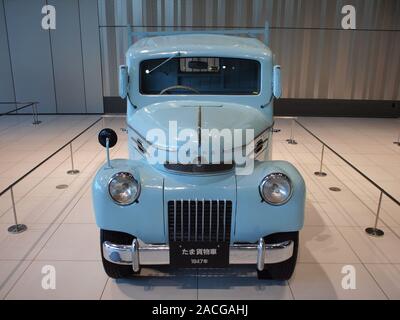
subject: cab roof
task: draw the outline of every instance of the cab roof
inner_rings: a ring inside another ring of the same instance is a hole
[[[270,49],[262,42],[255,38],[223,35],[209,34],[205,33],[203,34],[183,34],[159,36],[144,38],[134,43],[128,50],[127,55],[137,57],[142,56],[166,54],[167,55],[178,51],[190,55],[211,55],[215,56],[230,55],[239,57],[256,58],[260,58],[272,55]]]

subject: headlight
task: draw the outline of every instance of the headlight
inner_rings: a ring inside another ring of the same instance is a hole
[[[138,199],[140,192],[140,185],[138,181],[134,178],[132,174],[125,172],[120,172],[113,175],[109,183],[108,187],[110,196],[117,204],[122,205],[130,205]]]
[[[259,187],[261,196],[263,200],[270,204],[275,205],[281,205],[285,203],[290,199],[292,192],[292,187],[290,179],[286,175],[282,173],[271,173],[264,178]]]

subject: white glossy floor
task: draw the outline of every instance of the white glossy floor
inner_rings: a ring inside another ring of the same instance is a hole
[[[370,119],[362,118],[358,119],[350,118],[323,118],[303,117],[298,120],[318,136],[326,143],[333,146],[335,150],[383,188],[396,198],[400,200],[400,146],[392,143],[399,140],[400,128],[400,119]]]
[[[100,117],[93,115],[81,116],[67,115],[62,117],[53,115],[42,115],[39,117],[42,122],[39,126],[32,126],[32,115],[0,116],[0,133],[2,137],[0,144],[0,190],[2,190],[27,172],[33,167],[38,164],[88,126]]]
[[[383,238],[372,238],[365,234],[364,228],[373,224],[379,194],[362,179],[353,174],[348,168],[331,154],[327,152],[324,169],[329,175],[324,178],[318,178],[312,173],[318,169],[320,146],[313,138],[299,128],[295,130],[298,145],[286,144],[290,126],[288,120],[277,120],[276,127],[283,130],[274,136],[274,158],[288,160],[294,163],[304,175],[308,190],[305,226],[301,233],[301,240],[298,264],[293,278],[288,282],[258,282],[253,268],[239,267],[217,272],[193,271],[176,271],[165,268],[143,270],[141,277],[122,281],[111,280],[103,273],[99,252],[99,238],[92,211],[90,188],[91,179],[98,166],[104,161],[104,151],[97,143],[97,133],[102,126],[102,122],[86,133],[74,144],[75,156],[75,167],[82,171],[74,177],[65,174],[70,167],[68,148],[15,188],[18,216],[21,222],[28,225],[28,230],[18,235],[9,234],[6,229],[13,221],[9,194],[0,197],[0,298],[5,299],[241,299],[400,299],[400,209],[385,198],[380,226],[386,232]],[[70,121],[75,120],[74,128],[78,131],[86,126],[78,119],[59,116],[52,119],[58,123],[44,133],[51,140],[52,134],[68,138],[71,127]],[[112,157],[127,157],[126,135],[119,130],[124,124],[124,118],[106,119],[106,125],[115,129],[119,134],[119,143],[112,150]],[[362,141],[363,135],[358,136],[355,132],[364,132],[365,128],[375,128],[373,119],[366,121],[346,119],[355,131],[346,137],[346,144],[352,145],[351,139]],[[42,268],[47,265],[55,266],[56,272],[56,290],[43,290],[42,285]],[[347,265],[353,265],[356,271],[356,289],[342,289],[342,268]],[[319,134],[334,135],[333,129],[337,121],[329,123],[328,119],[314,119],[309,125],[318,125]],[[13,131],[17,140],[19,129],[25,136],[28,129],[38,134],[47,125],[44,118],[43,124],[35,128],[24,125]],[[12,154],[18,155],[18,149],[5,149],[1,144],[1,158],[5,151],[13,159]],[[385,120],[377,119],[377,126],[389,127],[394,120],[390,119]],[[397,149],[391,148],[394,137],[390,137],[387,145],[399,156]],[[60,190],[55,188],[58,184],[68,184],[69,188]],[[329,190],[331,186],[341,187],[342,192],[333,192]],[[5,138],[8,131],[4,130],[4,123],[0,123],[0,130]],[[364,143],[370,143],[369,138],[365,137]],[[54,146],[49,144],[49,154]],[[334,148],[336,141],[329,141]],[[43,151],[47,143],[42,141]]]

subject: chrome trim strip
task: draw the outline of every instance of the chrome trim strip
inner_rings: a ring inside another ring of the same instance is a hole
[[[229,167],[225,169],[212,171],[195,171],[197,172],[190,171],[178,170],[175,168],[171,168],[171,166],[176,164],[164,164],[164,167],[167,171],[180,174],[183,175],[210,175],[220,175],[230,173],[235,169],[235,164],[229,164]],[[187,164],[188,166],[192,164]],[[214,164],[210,164],[208,165],[212,165]],[[218,165],[220,164],[216,164],[214,165]]]
[[[196,197],[195,202],[196,207],[195,212],[195,241],[197,241],[197,234],[198,230],[197,232],[198,226],[198,201]]]
[[[190,231],[191,228],[190,221],[191,216],[190,218],[191,214],[191,200],[188,200],[188,241],[192,240],[190,238],[191,229]]]
[[[260,238],[257,245],[257,270],[259,271],[263,271],[264,267],[265,259],[265,251],[266,251],[264,239],[262,238]]]
[[[122,265],[132,265],[133,270],[139,270],[140,265],[164,265],[170,263],[169,256],[169,245],[165,244],[154,245],[152,244],[146,244],[137,239],[130,245],[124,245],[114,244],[107,241],[103,242],[103,255],[106,260],[110,262]],[[294,248],[294,242],[290,240],[279,243],[271,244],[264,244],[265,251],[263,255],[258,248],[260,241],[256,244],[236,244],[230,245],[229,260],[229,264],[253,264],[260,268],[262,261],[262,257],[264,254],[264,264],[271,264],[285,261],[292,257]]]
[[[133,145],[132,147],[136,150],[139,154],[144,155],[137,147]]]
[[[266,131],[271,131],[269,130],[273,129],[275,122],[274,122],[269,126],[267,127],[253,139],[253,141],[257,140],[259,137],[263,135]],[[251,142],[248,144],[244,146],[246,146],[250,144]]]
[[[153,144],[151,143],[137,131],[130,125],[127,123],[128,128],[130,129],[143,140],[148,144],[151,146]]]
[[[184,239],[184,231],[183,227],[184,229],[183,222],[183,199],[181,199],[181,241],[185,240]]]
[[[138,272],[140,269],[140,265],[139,248],[139,244],[137,239],[135,238],[132,243],[132,268],[134,272]]]
[[[168,203],[168,219],[170,238],[169,236],[170,241],[221,241],[230,243],[230,224],[228,219],[232,213],[227,208],[229,201],[225,199],[208,200],[202,199],[201,200],[197,199],[190,199],[170,200]],[[187,204],[190,208],[183,208]],[[206,233],[207,229],[209,233],[207,237]],[[180,217],[180,221],[177,220],[179,215]],[[180,204],[180,209],[178,209],[178,204]],[[195,208],[192,208],[192,202],[193,204]],[[206,209],[206,203],[209,207]],[[223,226],[223,230],[219,229]],[[214,210],[216,211],[214,217]],[[207,217],[209,220],[205,221]],[[216,202],[214,206],[214,201]]]
[[[174,235],[174,241],[176,241],[176,214],[177,216],[176,209],[176,200],[174,200],[174,232],[173,237]]]
[[[205,213],[204,208],[205,201],[203,197],[202,202],[202,241],[204,241],[204,219],[205,221],[204,217]]]
[[[201,145],[202,143],[201,139],[202,121],[202,108],[203,107],[199,106],[198,113],[198,124],[197,122],[198,129],[198,133],[197,131],[198,137],[198,148],[200,152],[201,149]],[[201,153],[199,152],[199,156]]]
[[[212,200],[209,200],[210,206],[210,213],[209,228],[209,241],[213,240],[212,239]]]
[[[226,236],[226,211],[227,203],[225,198],[224,201],[224,209],[223,216],[224,214],[223,219],[223,239],[225,242]]]
[[[217,199],[217,223],[216,236],[216,240],[218,243],[219,239],[219,221],[220,217],[219,204],[219,199]]]

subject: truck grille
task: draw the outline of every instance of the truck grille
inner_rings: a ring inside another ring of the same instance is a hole
[[[168,216],[169,242],[186,241],[205,241],[230,242],[230,236],[232,212],[232,201],[224,200],[174,200],[168,202]]]

